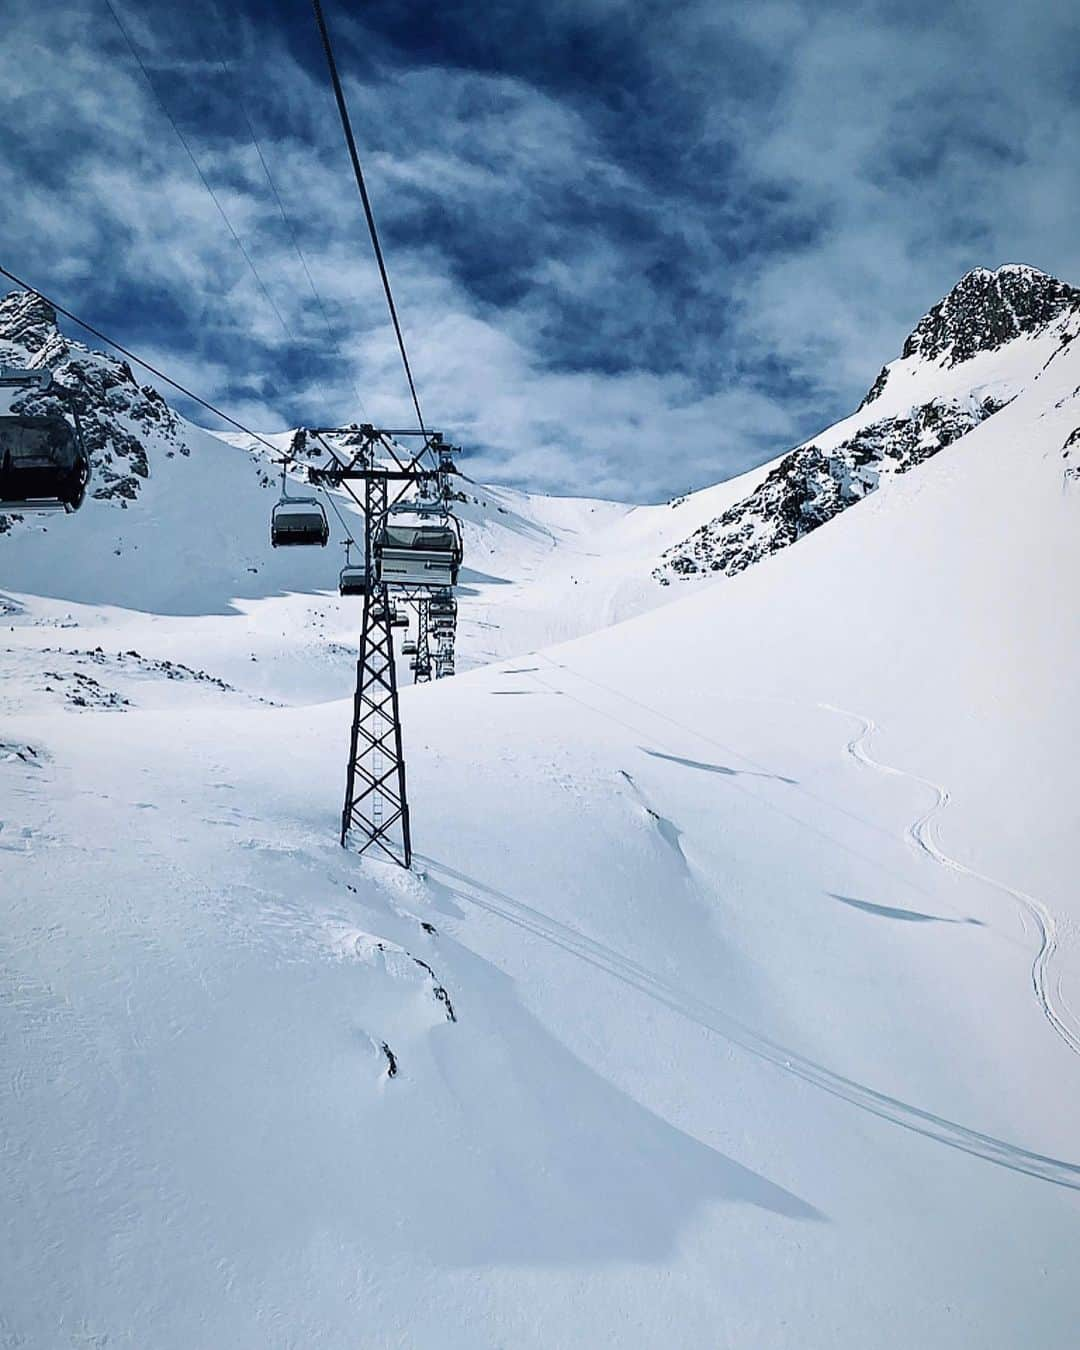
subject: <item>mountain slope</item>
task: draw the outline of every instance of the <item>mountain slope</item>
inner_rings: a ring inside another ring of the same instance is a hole
[[[788,546],[972,431],[1033,383],[1080,328],[1080,292],[1032,268],[971,272],[917,324],[899,359],[883,369],[859,411],[806,443],[747,474],[661,506],[634,506],[583,499],[555,499],[464,481],[461,504],[468,556],[461,610],[459,669],[599,629],[672,600],[671,581],[730,576]],[[238,601],[257,628],[281,635],[282,608],[307,625],[318,664],[337,670],[338,649],[355,640],[356,608],[333,597],[345,531],[339,516],[331,512],[332,547],[328,550],[271,552],[264,545],[278,474],[264,446],[240,434],[214,436],[180,419],[149,387],[139,388],[125,365],[62,336],[51,309],[36,297],[13,295],[0,302],[0,360],[53,365],[61,382],[78,389],[82,418],[91,429],[96,469],[91,502],[72,520],[42,523],[28,517],[0,541],[0,581],[11,591],[176,615],[234,614]],[[302,430],[268,437],[280,450],[300,446],[300,460],[321,450]],[[55,531],[61,529],[67,566],[56,567]],[[341,518],[356,521],[346,495],[335,495]],[[1069,473],[1074,452],[1063,443],[1064,469]],[[315,607],[289,597],[316,593]],[[326,697],[328,686],[317,678],[312,692]],[[260,660],[282,650],[256,646]]]
[[[900,359],[884,367],[856,413],[770,464],[766,476],[719,515],[665,553],[655,576],[662,582],[713,572],[732,575],[804,537],[896,476],[906,473],[978,426],[1038,379],[1044,367],[1080,333],[1080,292],[1036,269],[1006,265],[995,272],[976,268],[922,318],[905,343]]]
[[[0,775],[0,965],[4,982],[5,1146],[0,1158],[0,1327],[11,1344],[353,1346],[1013,1347],[1071,1348],[1078,1312],[1074,1252],[1080,1197],[1076,859],[1079,621],[1072,595],[1080,559],[1076,483],[1062,480],[1062,448],[1080,422],[1080,345],[1071,344],[981,425],[810,536],[713,585],[666,588],[671,602],[615,627],[403,694],[418,868],[412,875],[351,856],[334,842],[350,701],[319,702],[310,669],[286,666],[275,676],[292,707],[257,704],[250,614],[167,618],[27,597],[10,604]],[[588,551],[591,515],[601,538],[654,538],[648,516],[578,502],[550,508],[551,546],[519,496],[490,494],[493,558]],[[184,643],[189,669],[228,674],[229,690],[110,656],[120,639],[147,653],[164,629]],[[106,648],[87,672],[131,706],[72,704],[56,647]],[[298,642],[314,600],[271,612]],[[880,408],[893,416],[905,395],[885,390]],[[467,600],[497,608],[498,584]]]

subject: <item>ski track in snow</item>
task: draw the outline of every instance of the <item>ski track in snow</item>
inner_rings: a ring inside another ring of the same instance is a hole
[[[729,1014],[669,984],[643,966],[554,919],[435,860],[425,858],[426,868],[445,872],[468,889],[451,889],[458,897],[507,920],[610,973],[751,1054],[812,1085],[892,1123],[1005,1168],[1080,1191],[1080,1164],[1033,1152],[891,1096],[818,1063],[754,1031]],[[863,742],[876,728],[872,720],[823,702],[817,707],[859,722],[860,730],[845,749],[859,762],[882,773],[913,780],[935,791],[935,804],[915,820],[907,832],[910,842],[940,865],[1007,894],[1043,925],[1044,942],[1033,968],[1033,981],[1043,1012],[1069,1048],[1080,1054],[1080,1044],[1046,995],[1046,962],[1057,946],[1048,941],[1055,929],[1053,917],[1040,902],[951,858],[938,847],[929,831],[933,818],[949,801],[948,790],[915,774],[876,762],[864,749]],[[538,653],[560,672],[586,678],[570,666]],[[531,673],[530,678],[554,693],[575,698]],[[636,731],[614,715],[582,703],[612,721]],[[681,724],[645,704],[638,705],[676,726]],[[605,684],[607,690],[634,703],[640,702]]]
[[[717,1007],[673,985],[638,962],[574,928],[434,858],[416,854],[426,878],[432,878],[455,897],[496,916],[604,972],[755,1057],[868,1113],[932,1140],[1007,1169],[1080,1192],[1080,1164],[1032,1151],[936,1114],[839,1073],[759,1033]]]
[[[934,839],[933,823],[951,799],[947,788],[921,776],[880,762],[869,753],[866,743],[878,728],[873,720],[846,709],[823,703],[820,708],[854,720],[860,725],[859,733],[846,745],[846,753],[862,765],[882,774],[908,779],[930,789],[936,795],[933,804],[913,821],[905,833],[910,843],[946,870],[965,876],[1011,897],[1019,906],[1022,924],[1027,932],[1026,916],[1032,920],[1039,938],[1039,948],[1032,962],[1031,982],[1034,995],[1044,1016],[1056,1034],[1074,1054],[1080,1056],[1080,1026],[1062,993],[1061,972],[1051,972],[1051,966],[1060,950],[1055,917],[1045,904],[1027,893],[971,867],[946,853]]]

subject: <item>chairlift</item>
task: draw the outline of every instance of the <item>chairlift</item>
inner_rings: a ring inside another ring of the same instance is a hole
[[[391,627],[396,628],[407,629],[409,625],[409,619],[407,611],[403,608],[395,607],[391,609]]]
[[[273,547],[286,546],[326,546],[329,541],[329,525],[323,507],[315,497],[293,497],[288,494],[285,471],[283,465],[282,482],[282,495],[272,511],[271,526],[271,542]]]
[[[90,466],[77,413],[73,410],[73,423],[59,413],[41,415],[11,414],[0,416],[0,508],[6,511],[44,512],[57,511],[75,512],[83,502],[90,477]],[[31,371],[0,367],[0,387],[46,390],[62,387],[53,385],[49,369]]]
[[[456,619],[457,609],[457,603],[450,591],[443,591],[432,595],[429,601],[429,613],[432,618],[448,616]]]
[[[432,630],[437,634],[453,633],[456,624],[457,614],[457,604],[452,595],[447,592],[433,596],[429,602],[429,619]]]
[[[418,648],[417,640],[412,638],[406,638],[403,643],[402,648],[403,655],[410,656],[415,656]]]
[[[366,566],[361,565],[347,565],[342,568],[339,577],[339,594],[343,596],[363,596],[367,594],[367,575]]]
[[[352,540],[346,542],[346,561],[339,575],[339,595],[344,596],[363,596],[367,594],[367,572],[366,565],[362,562],[358,564],[353,563],[351,559]]]
[[[451,516],[446,516],[437,524],[417,523],[400,525],[391,515],[383,525],[374,542],[374,557],[379,583],[395,585],[420,585],[443,587],[455,585],[462,557],[462,543],[456,520]]]

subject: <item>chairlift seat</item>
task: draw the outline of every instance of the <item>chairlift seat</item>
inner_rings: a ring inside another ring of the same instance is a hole
[[[271,523],[271,542],[274,547],[285,546],[326,546],[329,541],[329,528],[325,512],[316,498],[291,498],[284,495],[273,509]]]
[[[339,594],[343,596],[363,596],[367,594],[367,571],[363,565],[345,565],[339,575]]]
[[[402,525],[395,522],[385,524],[375,543],[375,556],[379,581],[385,584],[443,587],[456,584],[462,553],[460,538],[455,529],[445,523],[437,525],[423,524]]]
[[[0,417],[0,508],[9,511],[76,511],[83,502],[90,476],[90,465],[80,433],[62,415],[54,414],[45,416],[9,415]]]
[[[403,642],[402,651],[404,655],[415,655],[417,651],[417,640],[409,638]]]

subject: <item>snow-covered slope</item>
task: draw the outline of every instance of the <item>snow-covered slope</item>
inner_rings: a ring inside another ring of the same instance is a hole
[[[1080,291],[1030,267],[1005,266],[994,272],[979,268],[969,273],[915,326],[898,360],[883,368],[857,412],[756,472],[727,508],[665,552],[655,577],[662,582],[716,572],[733,575],[798,540],[974,429],[1035,382],[1046,365],[1080,333]]]
[[[670,582],[735,574],[798,540],[978,426],[1039,379],[1041,371],[1080,329],[1080,292],[1029,267],[971,272],[918,323],[898,360],[884,368],[858,411],[805,444],[740,477],[658,506],[633,506],[590,499],[553,498],[463,481],[461,504],[468,555],[461,609],[459,670],[596,630],[673,600]],[[355,640],[356,606],[333,595],[346,531],[331,513],[332,547],[276,554],[266,549],[267,519],[277,488],[277,473],[263,445],[240,434],[212,435],[183,420],[148,386],[140,388],[126,365],[61,335],[52,309],[37,297],[15,294],[0,302],[0,361],[52,365],[60,381],[75,390],[95,458],[92,499],[73,520],[0,522],[0,583],[12,592],[175,615],[233,614],[241,607],[254,631],[256,660],[286,655],[258,638],[305,626],[316,663],[337,672],[339,649]],[[299,465],[323,454],[319,442],[302,431],[268,436],[280,450],[297,449]],[[341,517],[352,518],[348,497],[336,495]],[[65,565],[57,566],[56,530],[61,530]],[[315,696],[329,692],[316,680]]]
[[[1061,455],[1080,423],[1080,344],[1066,344],[1000,411],[824,528],[739,573],[694,586],[651,586],[669,602],[624,623],[403,694],[418,869],[411,875],[345,854],[334,842],[350,701],[324,692],[307,626],[322,601],[298,594],[245,601],[234,614],[108,608],[106,571],[94,603],[75,604],[64,588],[66,519],[39,537],[42,591],[6,601],[0,804],[0,1031],[7,1095],[0,1111],[0,1328],[10,1345],[306,1346],[1072,1347],[1078,1315],[1074,1254],[1080,1214],[1080,972],[1076,878],[1080,497]],[[570,632],[576,596],[633,608],[623,560],[642,563],[679,509],[553,503],[476,489],[470,605],[511,634]],[[743,488],[726,484],[705,509],[721,514]]]

